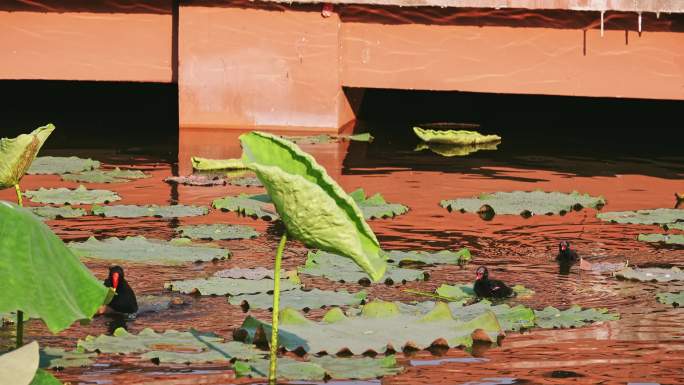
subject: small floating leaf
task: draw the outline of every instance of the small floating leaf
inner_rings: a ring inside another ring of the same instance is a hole
[[[443,284],[436,290],[436,294],[442,297],[451,299],[455,301],[466,299],[471,299],[476,297],[476,295],[472,284],[459,284],[453,285]],[[514,285],[512,288],[516,296],[527,297],[534,295],[534,291],[525,287],[522,285]]]
[[[331,280],[343,282],[358,282],[367,276],[364,271],[351,261],[340,257],[334,254],[322,251],[309,252],[305,266],[299,268],[299,273],[325,277]],[[393,283],[404,283],[410,281],[425,280],[425,273],[419,270],[400,268],[392,265],[388,265],[387,270],[382,277],[385,281],[389,280]]]
[[[658,208],[659,209],[630,211],[610,212],[598,213],[597,218],[606,221],[625,224],[661,224],[661,225],[674,223],[680,221],[684,221],[684,210],[680,209]]]
[[[569,194],[556,192],[531,191],[533,192],[515,191],[513,192],[498,192],[490,194],[483,194],[479,197],[440,201],[440,205],[450,211],[457,211],[478,213],[483,206],[489,206],[493,214],[507,214],[524,216],[550,214],[561,214],[576,209],[580,209],[584,207],[602,207],[606,201],[601,197],[595,197],[575,192]]]
[[[132,205],[109,205],[107,206],[93,206],[93,214],[108,217],[132,218],[141,217],[149,217],[172,218],[206,215],[209,211],[207,207],[201,206],[172,205],[168,206],[146,205],[142,206]]]
[[[216,176],[196,175],[191,175],[187,176],[168,177],[164,179],[164,182],[170,183],[174,183],[192,186],[215,186],[226,185],[227,183],[226,179],[221,177]]]
[[[245,279],[258,280],[266,278],[272,279],[274,275],[274,270],[261,267],[255,268],[234,268],[222,270],[215,272],[214,275],[216,277],[226,278]],[[281,275],[285,273],[281,271]]]
[[[78,188],[74,189],[61,188],[51,189],[40,188],[39,190],[29,190],[23,193],[34,202],[52,204],[68,204],[72,205],[83,204],[90,204],[107,203],[120,200],[121,198],[117,193],[107,190],[92,190],[85,188],[82,184]]]
[[[319,357],[311,357],[309,362],[298,361],[285,357],[278,359],[278,378],[293,380],[321,381],[331,379],[373,379],[396,374],[402,372],[403,368],[398,366],[394,355],[381,358],[359,357],[351,357],[347,358],[327,356]],[[267,377],[269,360],[265,359],[251,360],[244,363],[235,363],[234,368],[239,378],[247,376],[256,378]]]
[[[642,242],[657,243],[673,244],[684,245],[684,235],[680,234],[639,234],[637,239]]]
[[[400,251],[396,250],[388,251],[388,258],[400,267],[404,266],[425,265],[450,264],[456,264],[461,265],[469,262],[472,258],[470,251],[466,248],[462,248],[458,251],[454,251],[444,250],[432,253],[423,251]]]
[[[684,281],[684,271],[676,267],[670,269],[658,268],[635,268],[627,267],[613,274],[617,277],[617,278],[647,282],[659,282],[680,281]]]
[[[408,207],[401,204],[391,203],[387,203],[384,199],[381,194],[377,193],[371,197],[366,197],[365,192],[363,188],[360,188],[349,194],[354,200],[363,213],[365,219],[376,219],[389,218],[403,214],[408,212]]]
[[[106,171],[102,170],[98,170],[86,171],[74,174],[63,174],[62,179],[66,181],[70,181],[86,183],[118,183],[127,182],[131,180],[146,178],[149,176],[138,170],[122,170],[117,167],[113,170]]]
[[[458,130],[439,130],[423,129],[419,127],[413,127],[414,132],[419,138],[425,142],[430,143],[455,144],[462,145],[467,145],[497,142],[501,141],[501,137],[497,135],[483,135],[476,131]]]
[[[63,206],[59,207],[49,206],[38,206],[28,208],[35,214],[41,217],[52,220],[59,218],[75,218],[83,216],[87,214],[85,210],[80,208],[74,208],[70,206]]]
[[[591,308],[583,310],[580,306],[574,305],[568,309],[562,311],[552,307],[547,307],[541,311],[535,310],[535,324],[542,328],[566,328],[581,327],[588,323],[604,321],[610,321],[619,319],[619,314],[609,313],[607,309],[600,308],[594,309]]]
[[[213,159],[198,157],[192,157],[191,160],[193,169],[203,171],[219,170],[238,169],[245,169],[247,168],[244,164],[241,159]]]
[[[53,368],[60,369],[70,367],[84,367],[92,365],[97,355],[96,353],[88,353],[77,350],[67,351],[61,348],[50,347],[46,347],[40,350],[40,362],[39,366],[42,368]]]
[[[657,297],[658,301],[664,304],[673,305],[673,307],[680,307],[684,306],[684,291],[677,293],[657,293]]]
[[[282,292],[280,298],[280,306],[298,309],[315,309],[330,306],[359,305],[366,299],[366,292],[349,293],[345,290],[337,291],[320,290],[315,288],[309,291],[295,290]],[[240,305],[247,304],[249,308],[270,309],[273,303],[273,294],[261,293],[259,294],[231,296],[229,302],[234,305]]]
[[[264,293],[273,290],[274,284],[273,279],[254,280],[213,277],[206,279],[194,279],[168,282],[164,285],[166,289],[180,292],[186,294],[215,295],[228,295],[235,296],[245,294],[251,294]],[[281,280],[280,286],[281,292],[295,289],[301,286],[290,282],[289,280]]]
[[[498,142],[487,143],[481,144],[461,145],[438,143],[432,143],[420,142],[413,151],[422,151],[427,149],[437,154],[445,157],[464,156],[483,150],[497,150]]]
[[[278,219],[279,218],[278,214],[274,212],[272,204],[266,202],[270,202],[270,201],[267,195],[254,195],[240,194],[238,197],[230,196],[214,200],[212,206],[217,209],[236,212],[242,215],[264,219],[269,221]]]
[[[209,225],[181,226],[176,229],[179,235],[193,239],[227,240],[234,239],[246,239],[258,237],[259,233],[249,226],[239,225],[213,224]]]
[[[297,144],[323,144],[334,143],[345,140],[363,142],[372,142],[375,138],[369,133],[360,133],[362,134],[350,135],[333,135],[325,134],[305,136],[282,136],[282,138]]]
[[[45,157],[37,157],[27,172],[29,174],[60,174],[75,173],[97,169],[101,166],[100,162],[92,159],[84,159],[73,156],[69,157],[61,157],[45,156]]]

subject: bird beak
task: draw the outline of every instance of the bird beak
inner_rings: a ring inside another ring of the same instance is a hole
[[[561,245],[561,250],[564,251],[566,250],[566,245],[562,244],[564,245]]]
[[[112,275],[112,284],[114,289],[117,289],[119,282],[119,274],[118,272],[114,272]]]
[[[483,274],[481,273],[477,273],[476,275],[476,279],[479,280],[482,278]]]

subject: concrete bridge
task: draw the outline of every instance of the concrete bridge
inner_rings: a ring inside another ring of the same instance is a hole
[[[353,119],[366,88],[472,91],[479,92],[684,100],[684,0],[336,0],[333,5],[311,0],[287,1],[207,0],[81,0],[13,0],[0,2],[0,79],[40,79],[178,83],[180,126],[201,127],[278,129],[289,128],[336,131]]]

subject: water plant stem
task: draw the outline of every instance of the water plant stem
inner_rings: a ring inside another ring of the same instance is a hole
[[[272,330],[270,346],[269,381],[269,385],[276,385],[276,380],[277,355],[278,345],[278,330],[279,308],[280,286],[280,275],[282,258],[282,254],[284,250],[287,239],[287,233],[284,233],[280,241],[277,251],[274,269],[274,290],[273,299]]]
[[[17,196],[17,201],[19,206],[23,206],[23,203],[21,191],[19,184],[15,184],[15,188]]]
[[[23,311],[17,311],[16,340],[16,347],[19,348],[23,345]],[[17,201],[19,206],[23,206],[22,196],[21,191],[19,184],[14,185],[17,196]]]

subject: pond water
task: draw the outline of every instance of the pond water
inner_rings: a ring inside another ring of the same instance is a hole
[[[400,375],[369,381],[337,381],[333,384],[555,384],[559,383],[608,384],[647,383],[669,384],[684,383],[684,310],[657,303],[655,292],[684,290],[684,283],[644,283],[619,281],[605,274],[582,271],[575,265],[564,275],[554,260],[559,240],[570,240],[574,248],[590,262],[624,262],[636,265],[684,265],[684,248],[637,242],[637,234],[654,230],[654,226],[609,224],[596,219],[596,210],[587,208],[560,216],[497,216],[486,222],[477,215],[449,211],[439,206],[440,200],[474,196],[487,192],[540,189],[545,191],[580,192],[607,198],[606,212],[675,206],[674,192],[684,190],[684,154],[674,152],[620,151],[616,145],[610,153],[556,139],[531,142],[529,137],[503,140],[498,151],[481,151],[465,157],[443,157],[429,151],[413,151],[418,139],[392,130],[409,132],[409,126],[377,131],[374,143],[346,142],[300,146],[314,156],[347,192],[362,186],[369,195],[380,191],[388,201],[402,203],[411,209],[405,216],[368,222],[385,249],[430,250],[469,248],[475,259],[471,265],[429,267],[430,280],[397,286],[376,285],[366,289],[372,299],[411,301],[426,299],[403,291],[409,289],[432,291],[443,283],[472,282],[476,266],[487,265],[493,277],[512,284],[520,283],[537,292],[533,297],[509,300],[538,309],[548,306],[566,308],[575,303],[584,307],[604,307],[621,314],[621,319],[576,329],[538,330],[508,334],[499,348],[475,349],[472,354],[454,348],[439,357],[425,351],[397,357],[406,370]],[[209,223],[249,224],[265,235],[249,240],[216,242],[232,250],[231,260],[179,266],[124,265],[127,279],[139,294],[169,294],[162,289],[165,281],[209,276],[213,272],[230,267],[272,267],[280,229],[271,223],[213,210],[209,215],[171,220],[154,218],[124,219],[89,216],[47,222],[63,240],[83,240],[89,237],[144,235],[149,238],[171,239],[178,225]],[[178,163],[146,154],[139,155],[82,149],[44,151],[43,155],[66,155],[91,156],[109,165],[138,168],[152,177],[120,184],[87,184],[90,188],[112,189],[124,198],[116,204],[192,204],[209,206],[213,199],[242,192],[258,193],[262,188],[229,186],[199,187],[166,184],[164,177],[191,174],[189,158],[194,155],[212,158],[238,157],[241,152],[235,131],[185,129],[180,131]],[[69,368],[55,374],[59,379],[77,384],[203,384],[264,383],[260,380],[237,379],[220,365],[155,365],[128,362],[125,356],[101,355],[94,367]],[[229,305],[224,297],[198,297],[178,295],[186,304],[160,313],[143,314],[126,325],[133,333],[149,327],[159,331],[196,329],[230,337],[246,316],[239,306]],[[99,317],[87,326],[75,325],[63,333],[52,335],[38,322],[28,322],[25,333],[28,340],[36,339],[43,345],[73,348],[78,339],[107,332],[109,319]],[[76,187],[79,183],[65,182],[55,176],[26,176],[21,183],[24,189],[43,187]],[[282,262],[287,269],[304,264],[307,249],[291,241]],[[303,282],[311,287],[360,290],[359,284],[344,284],[303,276]],[[109,262],[89,260],[86,264],[98,278],[105,278]],[[251,310],[252,315],[266,319],[271,315],[264,310]],[[13,200],[13,191],[0,191],[0,199]],[[308,316],[318,320],[325,311],[313,309]],[[4,331],[0,343],[10,345],[11,335]]]

